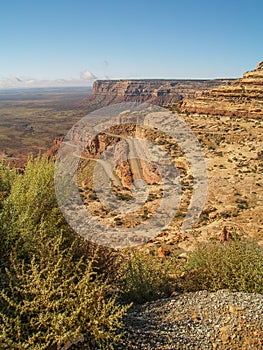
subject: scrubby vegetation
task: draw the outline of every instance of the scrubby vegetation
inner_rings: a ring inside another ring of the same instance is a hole
[[[79,342],[92,349],[97,345],[101,348],[110,348],[114,342],[118,341],[120,335],[116,332],[121,326],[121,320],[128,307],[119,305],[116,300],[117,295],[109,295],[108,291],[109,287],[106,275],[101,273],[103,260],[94,250],[74,234],[63,218],[57,206],[53,186],[53,163],[45,159],[38,158],[28,162],[24,174],[17,174],[9,169],[2,166],[0,176],[1,196],[0,229],[1,251],[0,338],[0,349],[58,349],[63,347],[68,348],[73,344]]]
[[[54,240],[40,235],[39,240],[41,255],[37,257],[33,256],[28,263],[19,260],[15,253],[11,255],[11,266],[7,273],[9,280],[9,288],[1,293],[3,310],[0,314],[2,320],[0,342],[1,349],[12,349],[16,350],[31,349],[48,349],[53,346],[60,347],[80,342],[84,343],[92,349],[96,345],[108,349],[111,343],[117,341],[120,336],[115,334],[116,329],[120,328],[122,316],[128,307],[116,305],[116,297],[106,297],[107,287],[106,281],[93,271],[93,260],[86,261],[82,259],[74,261],[71,249],[61,250],[62,240],[59,238]]]
[[[256,243],[252,241],[235,239],[225,243],[215,242],[207,244],[201,244],[191,253],[186,268],[185,277],[185,283],[184,287],[188,290],[198,290],[205,289],[211,291],[216,291],[222,289],[228,289],[234,291],[263,293],[263,249]]]
[[[124,260],[120,267],[118,279],[121,287],[122,295],[124,299],[138,303],[142,303],[164,297],[170,296],[174,287],[175,277],[170,275],[174,267],[171,262],[163,262],[155,256],[148,255],[138,252],[133,252]]]
[[[129,308],[129,302],[141,303],[169,296],[175,291],[195,291],[203,289],[214,291],[221,289],[259,293],[263,293],[263,249],[254,242],[235,239],[225,243],[215,242],[200,245],[190,255],[187,263],[183,264],[173,255],[162,260],[154,255],[133,251],[121,253],[100,247],[96,247],[78,237],[66,223],[57,205],[54,190],[53,179],[54,165],[52,161],[40,157],[36,159],[30,159],[23,174],[0,164],[0,287],[0,349],[70,349],[78,342],[87,349],[102,348],[110,349],[121,337],[122,318]]]

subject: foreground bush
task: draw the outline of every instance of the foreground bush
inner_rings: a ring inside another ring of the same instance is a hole
[[[205,289],[211,291],[215,291],[221,289],[229,289],[233,291],[238,291],[259,293],[263,293],[263,248],[256,243],[251,241],[242,241],[234,240],[223,244],[219,242],[199,245],[190,255],[185,276],[183,283],[184,289],[191,290],[196,290]]]
[[[173,290],[173,279],[170,274],[170,264],[161,262],[157,257],[136,252],[131,254],[128,259],[124,259],[121,267],[119,281],[124,299],[126,299],[138,303],[142,303],[160,298],[169,296]]]
[[[46,237],[41,237],[39,243],[42,247],[43,255],[39,258],[33,257],[28,265],[19,260],[16,253],[12,254],[11,263],[12,270],[8,272],[10,283],[9,287],[1,291],[2,310],[0,314],[0,348],[16,350],[32,349],[55,349],[63,347],[70,348],[71,344],[79,342],[86,344],[84,349],[94,349],[96,345],[107,349],[111,348],[111,344],[119,340],[120,335],[116,335],[116,331],[122,326],[121,319],[128,307],[118,306],[115,297],[106,298],[107,284],[93,270],[94,259],[87,262],[80,259],[77,263],[73,261],[70,249],[66,251],[61,250],[62,239],[57,239],[53,241]]]
[[[58,237],[63,230],[63,244],[65,249],[74,242],[75,246],[74,253],[76,258],[83,256],[90,257],[97,248],[94,244],[92,245],[75,233],[67,223],[60,210],[57,203],[54,186],[54,162],[44,157],[38,157],[34,159],[30,158],[27,163],[23,174],[18,174],[16,171],[4,166],[0,163],[0,275],[1,273],[0,285],[5,277],[4,268],[9,266],[9,253],[14,245],[19,243],[19,254],[22,259],[29,261],[33,254],[38,256],[38,244],[37,240],[40,228],[44,230],[46,235],[50,237]],[[115,254],[112,250],[101,247],[96,264],[97,268],[104,272],[107,270],[109,276],[115,262]]]
[[[33,242],[37,231],[41,225],[45,224],[45,230],[53,236],[56,231],[60,232],[61,228],[67,229],[65,221],[58,207],[54,189],[54,162],[50,161],[45,158],[38,157],[38,158],[28,160],[24,173],[16,176],[10,188],[10,194],[4,204],[2,216],[3,225],[9,240],[13,243],[12,239],[19,237],[29,242]]]
[[[0,278],[0,287],[2,286],[2,282],[3,278],[2,277],[4,269],[5,268],[8,254],[8,250],[5,243],[6,243],[7,238],[5,233],[3,229],[4,224],[2,219],[1,218],[3,214],[2,211],[4,210],[5,202],[8,197],[10,194],[11,189],[13,182],[14,182],[17,175],[16,171],[11,169],[7,166],[0,162]]]
[[[14,181],[17,175],[15,170],[12,170],[7,166],[0,162],[0,211],[3,207],[3,203],[5,199],[10,193],[12,184]]]
[[[5,269],[10,267],[9,255],[15,244],[20,246],[17,252],[23,260],[28,261],[32,258],[32,254],[37,255],[37,249],[38,245],[37,238],[39,234],[40,227],[44,228],[45,232],[51,237],[58,236],[63,229],[64,237],[64,246],[72,244],[73,238],[72,231],[66,223],[58,208],[54,190],[54,182],[53,178],[54,170],[54,163],[44,158],[39,157],[35,159],[29,159],[23,174],[19,174],[15,171],[0,165],[0,190],[3,195],[0,205],[0,276],[0,283],[1,289],[8,281],[6,277]]]

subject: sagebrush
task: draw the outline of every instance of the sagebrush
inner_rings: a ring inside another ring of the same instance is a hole
[[[221,289],[228,289],[234,291],[263,293],[263,248],[253,241],[247,240],[240,240],[236,239],[224,243],[216,242],[201,244],[190,254],[186,269],[184,281],[184,288],[188,290],[196,290],[205,289],[211,291],[215,291]]]

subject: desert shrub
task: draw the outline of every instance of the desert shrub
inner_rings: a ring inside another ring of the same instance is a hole
[[[77,259],[83,256],[88,257],[92,256],[97,247],[79,236],[69,227],[58,207],[54,187],[54,162],[43,157],[37,157],[36,159],[30,158],[23,174],[17,174],[16,172],[4,167],[0,168],[0,184],[1,188],[6,190],[7,195],[3,203],[3,207],[0,213],[0,283],[5,280],[5,275],[4,271],[8,264],[9,253],[15,244],[19,247],[18,254],[25,260],[30,260],[33,253],[36,257],[39,253],[38,246],[38,237],[40,228],[45,231],[46,235],[52,238],[63,232],[63,244],[65,249],[74,243],[74,255]],[[116,252],[105,248],[99,247],[99,254],[96,264],[97,271],[102,271],[110,275],[113,268],[114,270]]]
[[[214,291],[221,289],[229,289],[233,291],[237,291],[263,293],[263,249],[255,242],[246,240],[242,241],[238,240],[235,240],[223,243],[216,242],[200,245],[190,254],[183,281],[184,288],[188,290],[197,290],[204,289]]]
[[[0,162],[0,211],[3,207],[3,203],[6,198],[10,193],[12,184],[14,182],[16,175],[17,175],[15,170],[12,170],[7,166]]]
[[[28,235],[30,231],[32,234],[39,229],[39,225],[43,222],[43,217],[46,224],[46,230],[48,229],[53,230],[65,222],[58,208],[54,188],[54,162],[42,157],[37,158],[28,160],[24,173],[17,176],[12,185],[10,193],[6,205],[6,218],[13,216],[12,217],[16,227],[20,232],[21,235]],[[7,223],[11,223],[8,219]]]
[[[12,170],[8,165],[6,165],[2,162],[0,162],[0,191],[5,191],[9,192],[11,188],[11,185],[15,178],[17,173],[16,170]]]
[[[119,338],[117,331],[121,324],[121,317],[128,307],[121,307],[117,305],[115,296],[107,281],[115,268],[116,260],[116,252],[87,242],[72,231],[64,219],[58,207],[54,189],[54,163],[44,158],[29,159],[23,174],[18,174],[6,168],[0,168],[0,182],[1,190],[5,191],[5,196],[0,214],[0,290],[0,349],[49,349],[70,348],[72,343],[80,341],[86,344],[84,348],[94,348],[96,343],[101,348],[110,348],[112,343]],[[92,258],[97,250],[96,259]]]
[[[9,257],[8,249],[6,249],[6,235],[3,227],[5,223],[1,219],[5,205],[6,200],[8,197],[10,193],[11,189],[11,187],[17,175],[15,170],[11,170],[8,166],[6,166],[2,163],[0,163],[0,288],[1,288],[4,278],[4,270],[8,262],[8,255]]]
[[[35,240],[41,226],[52,238],[63,230],[64,235],[67,239],[65,243],[70,244],[75,239],[75,235],[65,220],[58,207],[54,187],[54,162],[43,157],[38,157],[35,159],[29,159],[23,174],[17,174],[11,184],[9,194],[5,200],[0,216],[0,235],[3,241],[2,244],[3,248],[6,252],[10,251],[15,243],[20,242],[20,254],[25,258],[35,252]]]
[[[9,277],[9,286],[1,290],[0,335],[0,348],[16,350],[57,349],[69,349],[72,344],[81,342],[85,349],[95,349],[98,345],[100,349],[107,349],[112,348],[112,344],[118,341],[121,335],[116,332],[122,325],[120,320],[129,307],[117,305],[115,296],[106,297],[108,287],[106,282],[93,271],[94,258],[87,261],[83,259],[74,260],[72,249],[63,249],[63,242],[62,235],[52,239],[40,230],[38,256],[33,256],[28,263],[20,259],[17,248],[13,250],[10,269],[7,273]]]
[[[237,206],[239,209],[248,209],[249,207],[249,205],[247,201],[243,199],[238,199],[236,200]]]
[[[129,257],[124,259],[120,269],[120,273],[118,281],[121,289],[123,298],[126,300],[132,301],[136,303],[142,303],[170,295],[174,288],[173,278],[170,274],[170,264],[162,261],[156,257],[138,252],[132,252]]]

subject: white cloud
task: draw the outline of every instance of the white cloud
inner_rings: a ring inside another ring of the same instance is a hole
[[[80,73],[80,79],[57,79],[51,80],[37,79],[30,77],[16,76],[6,77],[0,76],[0,89],[19,88],[24,88],[47,87],[80,87],[91,86],[93,82],[97,77],[91,72],[87,70]]]
[[[91,72],[87,70],[86,70],[82,72],[81,71],[80,77],[81,79],[86,80],[94,80],[98,78]]]
[[[91,78],[87,75],[86,74],[86,78],[78,79],[65,79],[47,80],[43,80],[31,78],[26,77],[26,78],[18,76],[10,77],[0,77],[0,89],[21,88],[33,88],[44,87],[42,88],[49,87],[80,87],[91,86],[92,82],[96,77],[92,74],[90,76]]]

